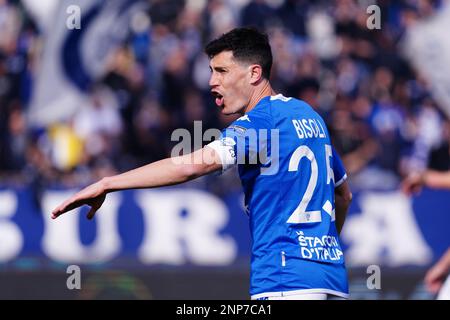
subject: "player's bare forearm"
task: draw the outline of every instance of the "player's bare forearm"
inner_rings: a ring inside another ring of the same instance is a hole
[[[412,173],[406,177],[402,183],[401,187],[404,192],[409,195],[412,194],[416,194],[420,192],[423,186],[436,189],[450,189],[450,171],[446,171],[444,172],[431,170],[427,170],[421,173]]]
[[[345,222],[347,212],[352,200],[352,195],[347,181],[344,181],[340,186],[335,188],[335,213],[336,221],[335,221],[338,234],[340,234]]]
[[[52,217],[54,219],[66,212],[86,204],[92,207],[87,216],[91,220],[97,211],[104,202],[107,193],[120,190],[131,189],[150,188],[173,185],[185,182],[220,169],[222,168],[220,159],[213,149],[206,147],[190,154],[182,156],[164,159],[115,176],[106,177],[80,191],[53,210]]]
[[[423,181],[424,185],[425,185],[432,188],[436,188],[449,189],[450,187],[450,171],[442,172],[430,170],[427,170],[423,175]]]
[[[336,221],[335,221],[338,234],[340,234],[342,230],[343,226],[345,222],[347,212],[349,205],[342,197],[338,196],[336,196],[335,201],[335,211]]]
[[[440,259],[438,263],[442,264],[447,269],[447,273],[450,269],[450,248],[448,248],[446,252]]]
[[[130,189],[150,188],[173,185],[185,182],[220,169],[222,164],[216,163],[207,164],[202,160],[203,150],[200,150],[189,155],[164,159],[138,168],[115,176],[104,178],[103,182],[105,186],[105,191],[108,192]]]
[[[433,265],[427,272],[425,276],[425,283],[429,291],[433,293],[437,293],[440,289],[446,278],[449,272],[450,268],[450,247],[435,265]]]

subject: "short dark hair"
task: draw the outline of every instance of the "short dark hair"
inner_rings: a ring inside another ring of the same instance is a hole
[[[262,74],[264,78],[269,79],[272,65],[272,54],[271,49],[267,35],[254,28],[248,27],[242,27],[240,28],[236,28],[224,34],[218,38],[213,40],[206,45],[205,49],[205,53],[211,58],[224,51],[231,51],[235,59],[241,62],[255,64],[262,66]]]

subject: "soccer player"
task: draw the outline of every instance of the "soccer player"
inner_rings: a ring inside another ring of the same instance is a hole
[[[439,300],[450,300],[450,249],[449,247],[442,257],[427,272],[424,280],[427,287],[430,292],[438,295],[435,297]],[[423,186],[426,186],[430,188],[441,189],[450,189],[450,171],[444,171],[426,170],[420,174],[416,173],[412,174],[406,177],[402,184],[402,190],[408,195],[420,192]]]
[[[246,209],[249,216],[252,239],[251,276],[250,294],[252,299],[309,299],[348,298],[348,289],[346,269],[338,235],[343,226],[351,195],[342,163],[331,145],[329,133],[322,118],[305,102],[274,93],[269,82],[272,54],[267,35],[251,28],[237,28],[210,42],[204,50],[210,59],[211,78],[209,83],[217,105],[223,114],[238,114],[243,115],[225,129],[219,139],[190,154],[165,159],[115,176],[107,177],[85,188],[57,207],[52,213],[52,219],[83,204],[92,206],[87,216],[91,220],[104,201],[107,193],[132,188],[150,188],[178,184],[217,171],[224,171],[237,164],[244,191]]]

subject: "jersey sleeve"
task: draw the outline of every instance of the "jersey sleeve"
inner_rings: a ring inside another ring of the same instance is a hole
[[[258,156],[261,150],[267,148],[268,142],[270,135],[270,122],[264,114],[246,114],[235,121],[228,127],[223,130],[220,137],[216,140],[206,145],[215,150],[219,156],[222,164],[222,173],[237,164],[258,164],[259,157]]]
[[[335,182],[335,187],[337,187],[343,183],[347,178],[347,175],[343,164],[342,161],[339,156],[334,147],[332,147],[333,170],[334,174]]]

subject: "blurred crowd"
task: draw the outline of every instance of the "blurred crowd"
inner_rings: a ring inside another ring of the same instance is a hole
[[[108,71],[92,88],[88,102],[68,121],[40,128],[30,125],[27,115],[44,40],[41,32],[20,1],[0,0],[0,181],[11,184],[36,186],[36,190],[56,183],[66,186],[80,185],[103,176],[126,170],[169,156],[176,141],[171,141],[171,133],[177,128],[193,129],[193,121],[202,120],[202,129],[223,128],[235,118],[220,114],[209,92],[208,81],[210,73],[203,47],[207,42],[236,26],[252,25],[265,30],[270,36],[274,58],[271,81],[277,92],[305,100],[323,116],[329,127],[335,147],[342,156],[353,185],[358,188],[395,188],[406,173],[428,167],[440,170],[448,169],[450,162],[449,150],[450,128],[448,120],[431,96],[428,85],[403,57],[400,46],[407,28],[419,21],[431,16],[443,6],[440,1],[422,0],[376,1],[381,10],[381,29],[368,29],[366,8],[375,1],[340,0],[332,1],[282,0],[157,0],[149,1],[147,11],[132,18],[128,38],[111,56],[108,63]]]

